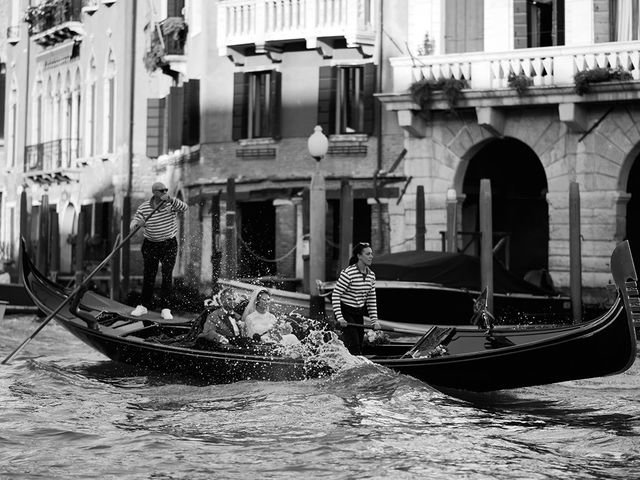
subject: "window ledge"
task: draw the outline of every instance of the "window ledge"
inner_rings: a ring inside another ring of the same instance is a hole
[[[353,134],[333,134],[328,137],[331,142],[365,142],[369,139],[367,134],[359,134],[355,133]]]
[[[242,139],[238,140],[238,142],[240,146],[250,146],[267,145],[271,145],[276,143],[275,139],[269,137],[269,138]]]

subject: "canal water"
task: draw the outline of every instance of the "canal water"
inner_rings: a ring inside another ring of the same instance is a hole
[[[204,386],[182,384],[175,379],[140,374],[112,363],[71,336],[57,324],[51,323],[8,365],[0,366],[0,478],[5,479],[117,479],[245,479],[249,478],[404,479],[426,478],[529,479],[569,478],[618,479],[640,478],[640,361],[620,375],[457,399],[437,392],[425,384],[363,361],[348,362],[348,367],[328,379],[283,383],[254,381]],[[7,316],[0,324],[0,353],[3,359],[39,325],[32,316]]]

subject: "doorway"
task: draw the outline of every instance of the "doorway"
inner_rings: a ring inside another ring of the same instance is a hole
[[[238,227],[238,260],[237,273],[240,278],[252,278],[262,276],[271,276],[276,274],[275,251],[275,208],[271,199],[266,201],[244,202],[239,202],[237,211],[238,215],[237,221]]]
[[[463,192],[466,196],[462,206],[463,243],[468,246],[466,253],[479,255],[479,200],[480,180],[484,178],[491,180],[494,248],[501,238],[505,237],[500,251],[496,252],[496,257],[515,273],[523,277],[529,270],[548,269],[549,220],[548,214],[546,173],[538,157],[527,145],[515,139],[495,139],[482,148],[470,161],[463,181]]]

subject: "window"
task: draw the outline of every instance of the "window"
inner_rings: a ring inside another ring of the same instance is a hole
[[[103,151],[106,153],[113,153],[115,149],[115,114],[116,80],[115,76],[116,72],[116,66],[112,51],[110,51],[108,57],[105,75],[104,92],[104,138]]]
[[[370,63],[365,65],[325,67],[320,68],[319,94],[318,101],[318,122],[328,134],[373,133],[373,119],[374,115],[373,94],[375,87],[375,65]]]
[[[626,41],[637,40],[639,38],[639,23],[638,19],[639,13],[639,5],[640,1],[636,0],[611,0],[610,7],[610,26],[612,34],[611,41]]]
[[[534,48],[559,45],[564,45],[564,0],[514,0],[514,43],[516,48]]]
[[[270,70],[246,73],[236,73],[234,77],[234,98],[232,136],[234,140],[243,139],[268,138],[280,138],[280,106],[281,76],[280,72]]]
[[[97,108],[96,68],[94,58],[91,58],[89,65],[89,69],[87,79],[87,84],[85,122],[85,154],[90,157],[96,155],[96,130]]]

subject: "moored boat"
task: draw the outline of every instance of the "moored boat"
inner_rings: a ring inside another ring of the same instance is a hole
[[[636,358],[636,340],[633,316],[640,317],[640,300],[636,283],[637,277],[627,241],[614,249],[611,261],[612,271],[619,296],[608,312],[594,320],[580,324],[553,328],[503,328],[487,325],[480,329],[433,326],[415,343],[390,343],[370,346],[367,357],[374,363],[414,377],[443,390],[488,391],[529,386],[620,373],[629,368]],[[114,361],[188,377],[195,376],[213,382],[228,382],[246,379],[291,380],[321,376],[330,373],[330,368],[315,360],[281,355],[268,346],[244,348],[219,345],[213,348],[189,347],[161,340],[176,338],[190,331],[190,323],[169,323],[152,313],[140,318],[127,317],[131,308],[89,291],[70,301],[68,290],[48,280],[37,271],[28,256],[23,254],[23,275],[25,286],[37,306],[47,313],[54,312],[63,301],[69,302],[56,316],[57,321],[79,339]]]
[[[372,268],[376,275],[376,291],[379,318],[391,321],[410,323],[425,323],[443,325],[465,324],[473,313],[474,300],[482,290],[479,258],[465,254],[428,251],[407,251],[376,256]],[[548,286],[537,286],[511,273],[498,262],[493,263],[494,316],[499,324],[566,324],[571,322],[571,299],[566,295],[560,294]],[[322,291],[329,296],[335,286],[335,281],[322,282]]]

